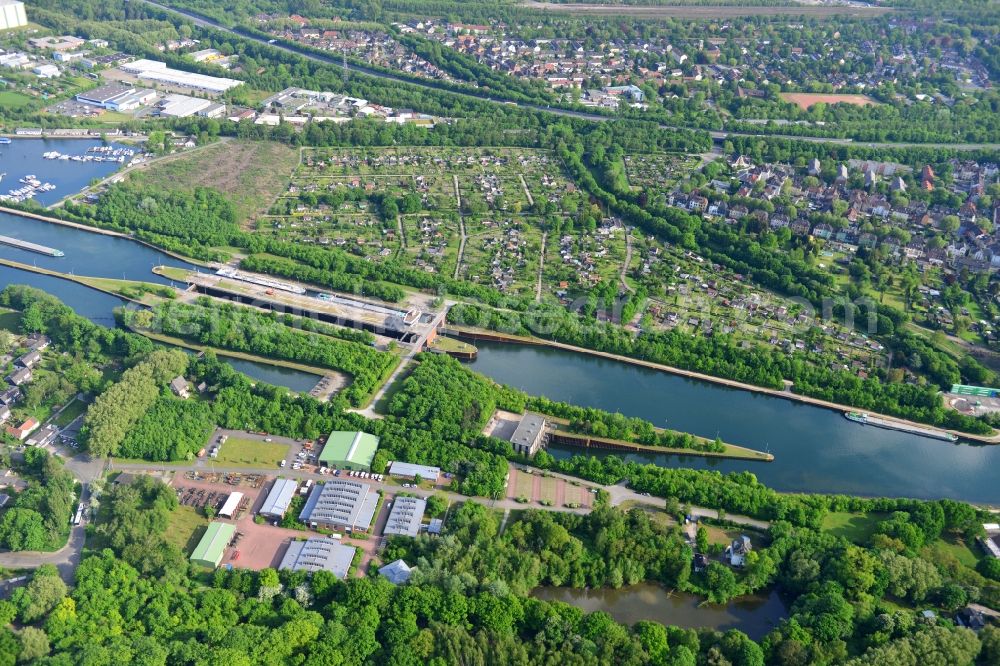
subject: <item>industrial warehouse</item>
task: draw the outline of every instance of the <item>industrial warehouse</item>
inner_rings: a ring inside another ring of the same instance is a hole
[[[341,579],[346,578],[357,552],[355,547],[342,544],[338,540],[314,537],[304,541],[296,540],[291,542],[278,568],[287,570],[312,572],[325,569]]]
[[[243,83],[238,80],[183,71],[170,68],[163,62],[145,59],[140,59],[133,62],[121,65],[119,69],[124,72],[135,76],[141,80],[185,88],[190,90],[212,94],[220,94]]]
[[[378,493],[373,491],[369,484],[347,479],[338,479],[315,485],[309,496],[299,518],[301,522],[313,527],[322,527],[330,529],[344,529],[350,531],[354,530],[367,532],[371,527],[379,497]]]
[[[274,483],[263,504],[258,513],[267,518],[279,520],[283,518],[289,507],[297,489],[298,483],[291,479],[282,479],[278,478]]]
[[[334,431],[328,436],[327,441],[319,457],[319,461],[322,465],[332,468],[360,471],[370,471],[372,461],[378,448],[379,438],[368,433],[353,431]]]
[[[419,534],[426,506],[426,500],[417,497],[399,496],[394,502],[383,532],[386,535],[395,535],[415,537]]]
[[[225,550],[235,534],[235,526],[229,523],[216,521],[211,523],[190,556],[190,560],[193,564],[210,568],[217,568],[222,560]]]

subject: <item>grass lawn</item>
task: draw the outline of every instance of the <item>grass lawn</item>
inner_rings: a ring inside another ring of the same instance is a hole
[[[15,310],[4,310],[0,309],[0,327],[14,333],[21,333],[21,313]]]
[[[32,98],[13,91],[0,91],[0,107],[14,111],[20,110],[30,107],[34,101]]]
[[[171,513],[165,537],[168,542],[175,545],[187,555],[194,549],[210,521],[194,507],[184,506],[179,506]]]
[[[843,512],[831,512],[824,517],[822,529],[834,535],[843,537],[857,544],[865,544],[869,542],[874,533],[875,526],[884,517],[878,514],[871,514],[867,515]]]
[[[56,425],[62,428],[68,425],[74,420],[86,412],[88,405],[79,399],[74,399],[59,415],[54,421]]]
[[[974,569],[981,558],[978,547],[974,551],[962,541],[954,539],[950,537],[944,537],[925,547],[935,553],[952,556],[965,566]]]
[[[236,207],[240,222],[266,211],[280,194],[286,190],[293,171],[298,164],[299,155],[297,150],[275,142],[233,140],[219,142],[173,158],[168,158],[152,163],[147,169],[132,174],[132,179],[143,184],[168,190],[189,190],[197,186],[213,188],[227,195]]]
[[[215,463],[221,466],[226,464],[238,466],[255,467],[266,469],[276,469],[280,461],[287,458],[288,446],[285,445],[254,440],[230,437],[221,447]]]

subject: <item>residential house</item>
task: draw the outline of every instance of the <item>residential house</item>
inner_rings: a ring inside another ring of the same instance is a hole
[[[746,560],[746,556],[752,551],[752,544],[750,538],[743,534],[739,539],[733,540],[731,544],[726,548],[725,553],[729,560],[730,565],[734,567],[744,567]]]
[[[32,373],[30,369],[26,368],[19,368],[6,377],[9,383],[17,387],[21,386],[28,383],[32,380]]]
[[[175,395],[183,399],[187,399],[190,395],[190,387],[187,381],[183,377],[179,376],[170,381],[170,389]]]

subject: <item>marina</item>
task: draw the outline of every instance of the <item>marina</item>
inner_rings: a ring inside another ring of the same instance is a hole
[[[4,187],[0,192],[0,201],[23,202],[31,199],[46,207],[64,197],[78,192],[94,180],[107,177],[133,160],[141,157],[136,148],[116,143],[107,143],[98,138],[17,138],[0,143],[0,162],[7,173],[3,181]],[[30,178],[38,183],[24,182]]]
[[[43,182],[37,178],[35,174],[29,174],[19,179],[22,187],[9,190],[7,194],[0,194],[0,201],[22,202],[33,198],[41,193],[49,192],[57,188],[54,184],[47,182]]]
[[[957,442],[959,438],[955,435],[938,429],[916,426],[902,423],[859,412],[844,412],[845,419],[863,425],[869,425],[890,430],[894,430],[951,442]]]
[[[65,256],[63,252],[57,249],[52,248],[7,236],[0,235],[0,244],[6,245],[53,257],[61,257]]]

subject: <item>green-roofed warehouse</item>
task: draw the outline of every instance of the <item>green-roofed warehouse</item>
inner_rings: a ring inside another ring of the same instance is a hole
[[[320,465],[342,469],[362,471],[369,471],[379,443],[379,438],[368,433],[353,431],[335,431],[330,434],[319,458]]]
[[[191,555],[190,560],[194,564],[210,568],[217,568],[222,560],[226,548],[234,536],[235,528],[233,524],[215,521],[209,524],[208,528]]]

